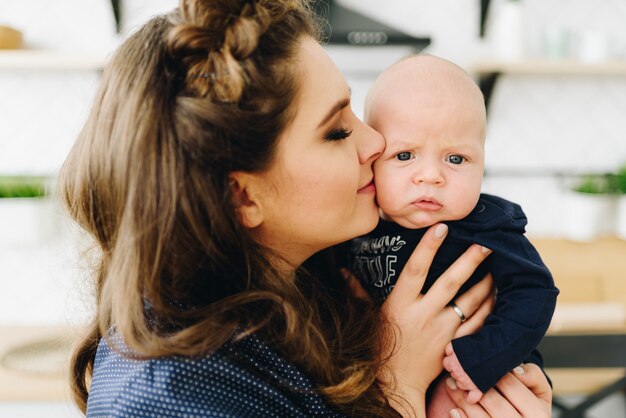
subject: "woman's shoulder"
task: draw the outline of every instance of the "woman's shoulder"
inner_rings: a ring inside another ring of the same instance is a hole
[[[250,416],[261,417],[288,416],[335,415],[315,392],[306,376],[252,335],[227,344],[211,355],[191,358],[176,356],[145,360],[138,360],[127,357],[112,349],[105,340],[101,341],[94,366],[94,374],[88,402],[88,416],[123,416],[142,417],[149,416],[178,417],[183,413],[189,416]]]

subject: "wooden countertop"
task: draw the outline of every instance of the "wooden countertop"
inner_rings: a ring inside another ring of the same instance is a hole
[[[613,237],[603,237],[590,242],[578,242],[560,239],[530,238],[551,271],[561,292],[558,299],[556,311],[548,333],[553,335],[592,334],[626,334],[626,241]],[[555,395],[582,394],[592,393],[618,380],[626,374],[626,369],[618,368],[555,368],[546,370],[553,381]]]
[[[577,303],[616,302],[626,306],[626,241],[612,237],[599,238],[591,242],[578,242],[561,239],[545,239],[530,237],[531,241],[554,276],[555,282],[562,292],[559,296],[559,303]]]
[[[551,326],[550,332],[619,332],[626,333],[626,241],[612,237],[605,237],[589,242],[577,242],[565,240],[530,238],[553,275],[556,285],[561,291],[558,298],[557,307]]]
[[[0,401],[67,401],[71,399],[68,382],[69,346],[77,334],[77,330],[69,327],[33,326],[0,326]],[[37,351],[41,342],[62,342],[61,349],[48,356]],[[46,367],[39,370],[31,370],[37,363]],[[25,357],[35,359],[27,364]],[[24,350],[14,351],[16,347],[24,347]],[[62,347],[67,347],[67,356],[64,354],[66,350]]]
[[[555,369],[547,368],[546,371],[553,383],[553,387],[554,395],[559,396],[589,394],[596,392],[605,387],[615,382],[626,375],[626,369],[614,368],[563,368]]]

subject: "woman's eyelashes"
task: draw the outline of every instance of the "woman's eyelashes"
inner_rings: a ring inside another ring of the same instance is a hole
[[[331,141],[335,141],[342,140],[347,138],[352,134],[352,130],[347,128],[337,128],[332,130],[326,134],[325,139]]]

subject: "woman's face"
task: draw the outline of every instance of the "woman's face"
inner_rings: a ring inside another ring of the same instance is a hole
[[[368,232],[378,223],[378,209],[375,203],[372,163],[383,151],[384,141],[381,135],[366,125],[353,114],[350,105],[350,90],[342,74],[323,49],[314,39],[306,37],[302,40],[296,67],[300,88],[296,102],[296,116],[280,138],[275,159],[269,170],[261,175],[265,190],[260,196],[264,222],[254,231],[258,241],[275,250],[296,267],[319,250]]]

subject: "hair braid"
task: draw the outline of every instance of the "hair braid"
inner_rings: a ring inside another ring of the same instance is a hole
[[[242,2],[240,9],[212,10],[209,5],[202,2],[183,1],[180,8],[181,12],[178,20],[168,36],[168,46],[171,53],[181,58],[186,67],[185,81],[190,93],[219,102],[234,103],[239,101],[249,81],[249,71],[254,69],[254,65],[249,62],[251,56],[257,49],[260,39],[270,26],[272,17],[270,12],[262,4],[254,2]]]

